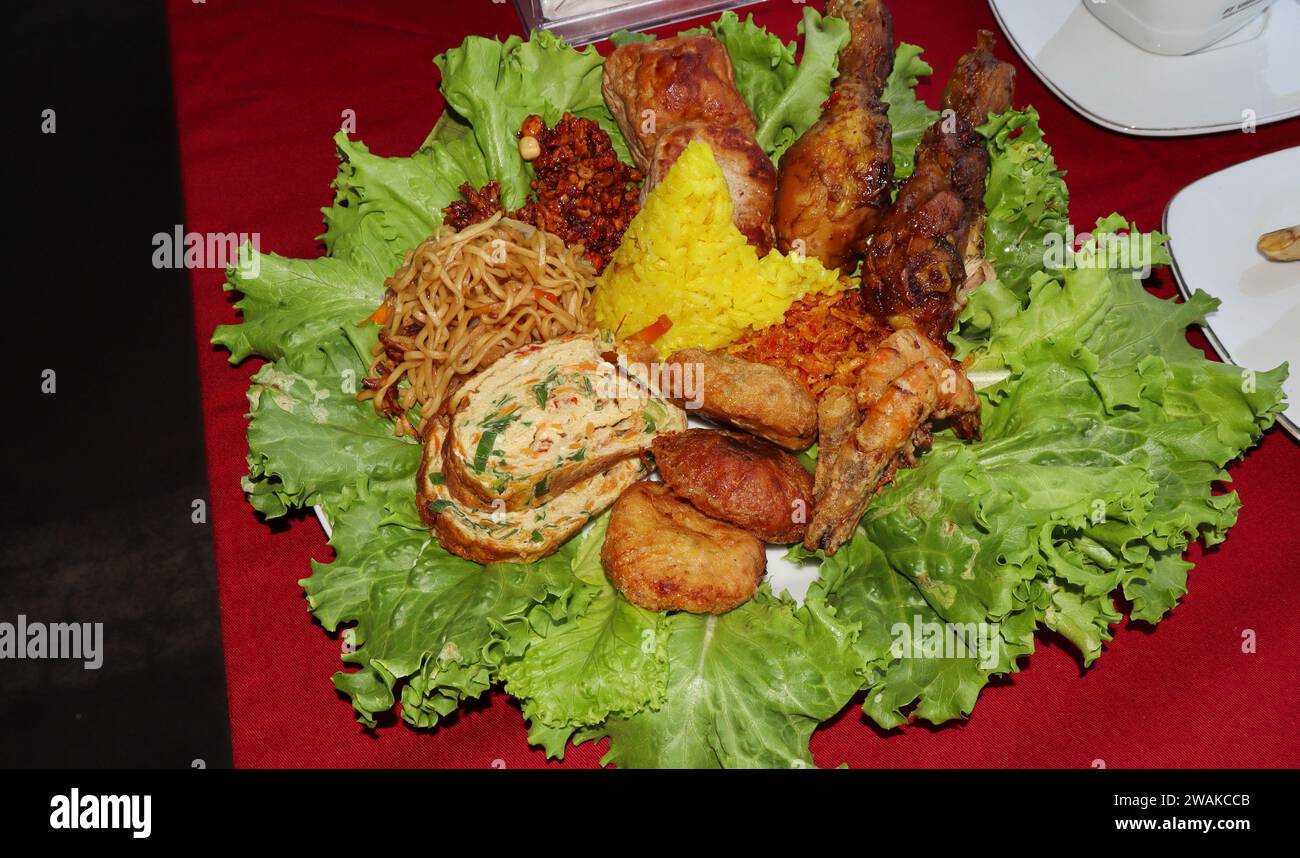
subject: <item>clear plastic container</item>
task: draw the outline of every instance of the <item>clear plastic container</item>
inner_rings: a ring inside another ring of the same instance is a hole
[[[543,29],[552,31],[573,45],[582,45],[603,39],[620,30],[643,30],[701,16],[763,2],[768,0],[512,0],[526,32]]]

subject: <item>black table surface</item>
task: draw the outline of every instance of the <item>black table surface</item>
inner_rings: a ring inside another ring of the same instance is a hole
[[[8,394],[4,416],[4,501],[0,519],[0,623],[103,623],[102,667],[90,671],[78,660],[0,659],[0,765],[11,767],[225,767],[231,759],[215,568],[209,525],[193,512],[207,490],[188,271],[154,268],[152,235],[184,223],[164,3],[63,2],[19,4],[9,10],[10,105],[7,161],[9,198],[5,344]],[[48,369],[53,370],[54,392],[44,390]]]

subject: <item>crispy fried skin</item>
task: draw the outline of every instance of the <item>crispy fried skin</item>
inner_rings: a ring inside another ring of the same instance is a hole
[[[604,96],[621,129],[639,169],[648,177],[642,188],[642,199],[659,183],[691,141],[706,141],[722,169],[733,201],[735,225],[763,255],[772,248],[774,236],[772,221],[777,169],[756,141],[757,121],[737,89],[730,57],[722,43],[711,34],[670,38],[619,47],[605,60],[602,85]]]
[[[914,465],[916,452],[930,444],[929,420],[950,419],[961,437],[978,438],[980,405],[972,385],[958,365],[947,358],[939,346],[912,330],[900,330],[885,341],[862,372],[857,389],[831,388],[822,399],[819,413],[820,445],[814,492],[814,513],[805,537],[805,547],[833,554],[850,538],[875,493],[892,479],[898,467]]]
[[[642,201],[663,179],[691,142],[700,141],[707,143],[723,172],[734,207],[733,223],[762,256],[770,251],[774,242],[772,219],[777,179],[776,167],[752,135],[736,127],[697,122],[680,125],[661,135],[656,145],[648,177],[642,189]]]
[[[612,583],[632,603],[652,611],[682,610],[694,613],[721,614],[736,608],[753,596],[765,570],[765,553],[762,541],[740,529],[706,516],[686,501],[676,497],[665,485],[642,481],[627,489],[614,506],[600,558]]]
[[[752,112],[737,90],[730,57],[722,43],[710,34],[662,39],[653,42],[624,45],[613,51],[604,63],[602,86],[604,97],[623,132],[638,168],[647,175],[659,136],[682,124],[700,122],[735,127],[752,136],[758,131]]]
[[[774,222],[778,244],[783,253],[798,249],[830,266],[851,274],[866,246],[867,238],[889,208],[893,183],[892,130],[881,96],[892,67],[894,48],[892,16],[880,0],[830,0],[825,14],[844,18],[850,23],[851,39],[840,55],[839,77],[821,117],[781,158]]]
[[[808,448],[815,440],[817,428],[816,404],[806,388],[786,370],[741,359],[725,353],[691,348],[676,352],[666,361],[670,365],[682,365],[685,378],[685,365],[698,365],[702,370],[702,404],[700,415],[724,422],[757,435],[787,450],[798,451]]]
[[[901,188],[893,207],[876,228],[862,263],[862,291],[869,311],[899,326],[912,325],[936,341],[944,342],[965,299],[966,253],[973,239],[976,246],[989,164],[985,141],[974,129],[988,120],[988,115],[1011,108],[1015,69],[993,57],[994,36],[981,30],[977,47],[959,61],[943,97],[945,115],[926,132],[917,150],[915,172]]]
[[[788,544],[802,541],[812,507],[813,477],[795,458],[763,440],[742,434],[712,430],[692,429],[685,432],[657,437],[652,447],[658,468],[666,486],[706,514],[739,527],[767,543]]]

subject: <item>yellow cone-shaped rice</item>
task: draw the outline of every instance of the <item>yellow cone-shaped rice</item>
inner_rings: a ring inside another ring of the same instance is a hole
[[[781,321],[792,303],[806,294],[838,291],[845,287],[836,271],[826,269],[816,258],[788,256],[774,250],[762,259],[733,224],[733,206],[723,173],[706,142],[691,143],[661,183],[650,194],[595,287],[596,322],[622,338],[643,329],[665,314],[673,321],[672,329],[654,344],[662,356],[691,345],[714,349],[733,342],[750,329],[760,329]]]

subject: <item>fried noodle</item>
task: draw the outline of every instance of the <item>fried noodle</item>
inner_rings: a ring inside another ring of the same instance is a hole
[[[370,372],[358,399],[373,400],[378,413],[396,419],[398,433],[419,437],[425,421],[435,415],[466,378],[517,347],[591,329],[595,271],[580,247],[567,247],[560,238],[498,214],[458,232],[448,224],[407,254],[403,266],[386,283],[388,291],[377,318],[384,319]]]

